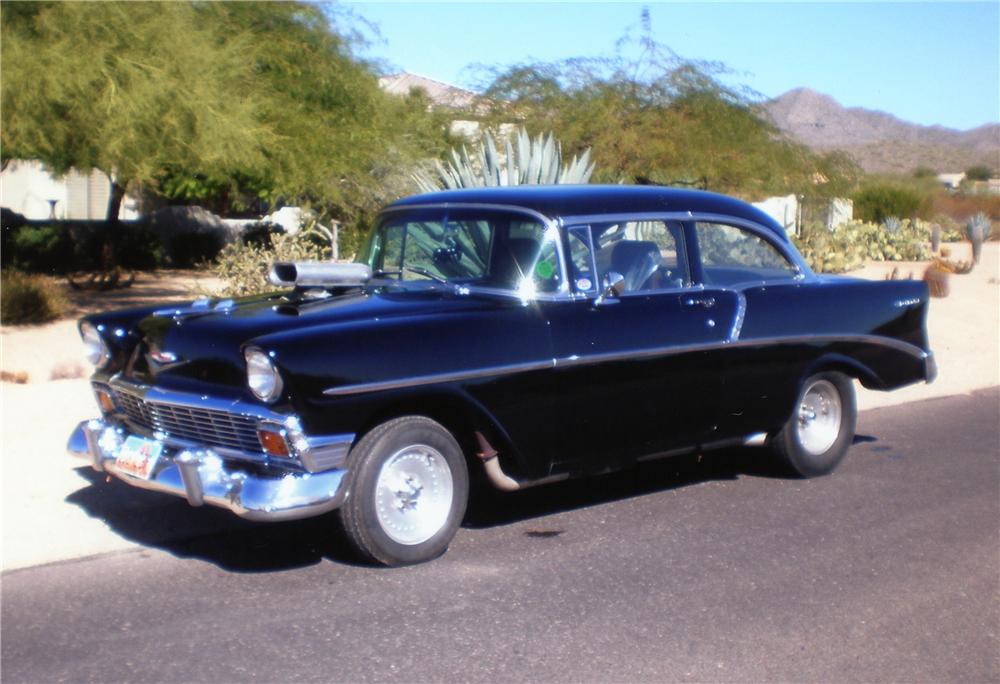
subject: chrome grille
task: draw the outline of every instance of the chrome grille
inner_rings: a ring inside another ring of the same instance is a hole
[[[112,390],[116,404],[131,423],[151,431],[160,431],[180,439],[247,452],[262,452],[257,435],[258,420],[252,416],[241,415],[224,411],[150,401],[116,387]]]

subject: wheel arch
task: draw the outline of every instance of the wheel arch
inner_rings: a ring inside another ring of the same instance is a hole
[[[477,432],[482,433],[498,452],[505,470],[509,469],[513,475],[522,472],[520,454],[509,435],[497,419],[483,405],[467,394],[457,389],[436,389],[397,397],[383,403],[369,416],[358,432],[359,438],[384,422],[406,415],[419,415],[435,421],[447,430],[457,441],[466,459],[470,472],[478,475],[482,470],[482,463],[477,457],[480,447],[476,437]]]
[[[865,388],[878,390],[885,389],[885,383],[875,371],[867,365],[855,358],[840,353],[829,353],[821,356],[808,366],[798,379],[797,392],[801,392],[803,385],[807,378],[818,373],[827,372],[840,372],[849,377],[858,380]]]

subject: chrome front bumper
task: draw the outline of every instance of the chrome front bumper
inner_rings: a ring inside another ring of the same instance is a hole
[[[347,471],[339,468],[316,473],[276,469],[241,469],[227,465],[223,458],[209,447],[178,449],[165,445],[160,459],[147,480],[116,467],[116,460],[124,440],[130,433],[124,428],[109,421],[96,419],[80,423],[70,437],[67,448],[71,455],[88,460],[95,470],[109,473],[133,486],[183,497],[193,506],[208,504],[227,509],[244,518],[263,521],[274,521],[304,518],[322,514],[339,507],[347,497]],[[275,474],[262,475],[258,472],[271,472]]]

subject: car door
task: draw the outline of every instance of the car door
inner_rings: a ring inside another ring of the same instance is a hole
[[[730,290],[692,286],[683,228],[678,222],[622,220],[574,227],[567,231],[571,276],[577,295],[573,301],[545,303],[544,310],[549,322],[560,401],[554,430],[560,456],[554,470],[598,472],[639,459],[712,441],[722,389],[717,350],[729,337],[737,321],[740,299]],[[625,289],[619,296],[601,296],[596,283],[607,280],[610,272],[623,276]]]
[[[688,227],[693,257],[694,279],[708,289],[724,289],[740,297],[743,312],[738,326],[734,327],[731,344],[721,349],[717,359],[724,385],[719,422],[716,431],[720,439],[736,439],[776,427],[784,421],[798,391],[798,381],[816,352],[811,346],[780,344],[779,340],[800,329],[795,318],[828,318],[828,304],[804,292],[804,272],[786,248],[766,230],[719,220],[692,222]],[[805,299],[820,305],[809,311],[803,303]]]

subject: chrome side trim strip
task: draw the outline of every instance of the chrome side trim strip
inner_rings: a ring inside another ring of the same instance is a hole
[[[715,341],[701,344],[681,345],[584,355],[573,355],[556,359],[482,368],[474,370],[459,371],[332,387],[322,391],[326,396],[341,396],[463,381],[481,378],[502,376],[537,370],[564,368],[620,361],[640,360],[720,349],[751,347],[770,345],[852,343],[882,346],[910,355],[923,362],[930,354],[916,346],[896,339],[874,335],[799,335],[794,336]]]
[[[737,306],[732,327],[729,334],[729,342],[732,343],[739,339],[743,323],[744,323],[747,306],[747,300],[745,294],[741,291],[736,291],[737,301]]]
[[[490,367],[486,367],[481,369],[424,375],[415,377],[355,384],[329,388],[323,391],[324,396],[341,396],[405,388],[424,385],[437,384],[508,375],[553,368],[556,364],[555,359],[549,360]]]

